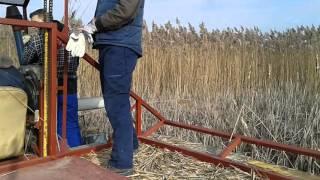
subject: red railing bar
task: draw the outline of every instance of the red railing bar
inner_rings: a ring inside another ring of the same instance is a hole
[[[258,145],[283,151],[309,156],[314,157],[318,159],[320,159],[320,151],[313,150],[294,146],[290,145],[282,144],[271,141],[263,140],[258,139],[240,135],[234,135],[241,138],[242,142],[246,142],[246,143]],[[193,130],[199,132],[212,135],[221,137],[225,139],[226,139],[230,138],[231,134],[226,133],[218,131],[216,131],[206,128],[199,127],[182,123],[165,120],[165,124],[185,129]]]
[[[229,139],[231,135],[227,133],[223,132],[215,131],[211,129],[207,128],[200,127],[183,123],[176,122],[168,120],[167,121],[166,119],[165,124],[172,126],[195,131],[203,133],[221,137],[225,139]]]
[[[159,129],[164,125],[164,121],[161,121],[159,122],[150,128],[141,135],[143,137],[147,137],[154,133],[155,132]]]
[[[13,19],[4,18],[0,18],[0,24],[7,25],[17,26],[24,27],[34,27],[48,29],[56,29],[57,26],[56,23],[52,23],[38,22],[25,20]]]
[[[166,118],[161,115],[157,110],[152,107],[147,103],[140,97],[138,95],[131,91],[130,93],[131,97],[137,100],[137,101],[139,100],[141,101],[141,105],[156,117],[160,120],[166,120]]]
[[[70,151],[58,154],[57,157],[60,158],[67,156],[81,156],[88,153],[93,152],[98,152],[104,149],[107,149],[112,147],[112,144],[110,143],[106,143],[108,144],[103,144],[92,146],[85,147],[81,146],[80,147],[71,149]]]
[[[24,168],[35,165],[40,164],[54,160],[55,159],[51,156],[49,156],[45,158],[38,158],[30,160],[24,160],[20,162],[10,163],[11,164],[1,165],[0,168],[0,174],[9,173],[21,168]]]
[[[135,104],[131,106],[130,111],[133,111],[136,107],[136,102]]]
[[[219,154],[219,157],[224,158],[226,158],[231,152],[235,150],[237,146],[241,144],[241,139],[240,137],[236,137],[224,150],[224,151]]]
[[[269,179],[274,180],[291,180],[292,178],[285,176],[269,171],[253,167],[235,162],[225,159],[219,157],[213,156],[207,153],[198,152],[190,150],[190,149],[179,147],[162,142],[149,139],[149,138],[140,137],[140,141],[143,143],[164,149],[167,149],[173,152],[178,152],[183,154],[184,155],[193,157],[201,161],[210,163],[220,166],[218,165],[222,165],[225,167],[229,167],[233,168],[235,167],[249,173],[253,170],[258,173],[260,173],[257,175],[263,176],[267,176]]]
[[[104,149],[110,148],[112,146],[111,143],[107,143],[109,144],[105,144],[97,145],[92,147],[90,146],[83,148],[84,147],[79,147],[79,149],[74,149],[69,151],[65,153],[61,153],[55,156],[49,156],[45,158],[38,158],[30,160],[26,160],[18,162],[2,165],[0,167],[0,174],[9,173],[18,169],[23,168],[29,167],[35,165],[41,164],[50,161],[62,158],[68,156],[79,156],[92,152],[96,152],[100,151]]]
[[[49,156],[50,155],[55,155],[57,152],[57,140],[56,136],[57,132],[57,126],[56,122],[57,116],[56,111],[57,113],[57,40],[56,42],[57,36],[57,27],[55,24],[51,30],[49,30],[49,39],[51,39],[51,43],[49,47],[50,48],[49,53],[50,51],[49,68],[50,68],[49,73],[49,96],[49,104],[48,108],[51,108],[48,112],[49,119],[48,120],[48,147],[47,147]]]
[[[136,128],[137,134],[139,137],[142,133],[142,106],[141,102],[142,104],[141,100],[137,100],[136,103]]]

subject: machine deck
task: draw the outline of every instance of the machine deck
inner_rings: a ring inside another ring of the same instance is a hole
[[[88,180],[92,179],[97,180],[123,180],[128,179],[112,172],[111,171],[98,166],[86,160],[76,157],[69,157],[60,159],[29,167],[17,170],[6,174],[0,175],[0,180],[60,180],[64,179],[73,180]]]

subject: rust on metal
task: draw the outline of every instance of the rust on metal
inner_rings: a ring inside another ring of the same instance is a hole
[[[33,21],[24,20],[14,19],[0,18],[0,24],[7,25],[17,26],[22,27],[34,27],[46,29],[52,29],[56,27],[56,24],[54,23],[37,22]]]
[[[67,142],[67,108],[68,99],[67,101],[68,85],[68,52],[66,51],[64,51],[64,61],[63,78],[63,87],[62,85],[63,99],[62,122],[62,139]]]
[[[40,103],[39,101],[40,107],[40,117],[43,117],[44,115],[43,108],[44,110],[44,100],[43,102],[44,96],[44,91],[43,84],[41,81],[40,90]],[[43,156],[43,140],[44,139],[40,138],[38,140],[38,147],[40,156]],[[37,124],[39,131],[38,137],[39,135],[39,137],[43,137],[43,122],[41,119]]]
[[[142,103],[140,99],[139,98],[136,102],[136,128],[137,134],[138,136],[142,134],[142,105],[141,107]]]
[[[231,152],[235,150],[237,146],[241,144],[241,139],[238,135],[223,151],[223,153],[222,151],[219,155],[219,157],[224,158],[226,158]]]
[[[136,108],[136,104],[135,104],[131,106],[130,111],[132,111]]]
[[[18,159],[10,161],[7,161],[1,162],[0,167],[0,174],[11,172],[21,168],[23,168],[31,166],[48,162],[53,160],[58,159],[69,156],[79,156],[92,152],[96,152],[112,147],[111,143],[107,143],[109,144],[104,144],[93,146],[84,146],[67,151],[68,152],[60,153],[55,156],[49,156],[45,158],[35,158],[30,160]]]
[[[154,133],[164,125],[164,121],[159,121],[159,122],[144,132],[141,136],[143,137],[147,137],[153,134]]]
[[[84,179],[107,180],[124,180],[128,178],[119,175],[107,169],[98,166],[86,160],[79,158],[74,157],[70,158],[64,158],[56,160],[46,162],[31,167],[20,169],[6,175],[2,175],[1,180],[13,180],[11,179],[20,180],[33,180],[37,179],[46,180],[55,180],[62,179],[75,180]]]
[[[8,164],[2,165],[0,167],[0,174],[9,173],[17,170],[18,169],[27,167],[43,163],[53,160],[55,159],[52,157],[47,157],[45,158],[38,158],[30,160],[24,160]]]
[[[49,47],[50,49],[50,53],[49,57],[51,58],[49,61],[49,92],[49,109],[48,113],[49,117],[48,122],[49,135],[48,144],[49,142],[48,149],[48,155],[56,155],[57,151],[57,98],[57,40],[57,25],[55,25],[50,29],[49,33],[49,37],[51,42]]]
[[[275,149],[298,154],[313,157],[320,159],[320,151],[313,150],[294,146],[290,145],[282,144],[271,141],[263,140],[258,139],[240,135],[235,135],[241,138],[242,142],[244,142],[248,143],[262,146]],[[165,124],[185,129],[187,129],[208,134],[215,136],[219,136],[219,137],[227,139],[231,137],[231,134],[226,133],[218,131],[215,131],[211,129],[199,127],[182,123],[165,120]]]
[[[69,149],[69,151],[60,153],[57,156],[57,158],[59,158],[67,156],[81,156],[85,154],[87,154],[91,152],[98,152],[104,149],[107,149],[112,147],[112,144],[110,143],[106,143],[108,144],[101,144],[93,146],[89,146],[85,145],[75,148]]]
[[[268,171],[249,166],[226,159],[221,158],[207,153],[197,152],[189,149],[176,146],[172,145],[162,142],[154,140],[148,138],[140,137],[140,141],[149,145],[164,149],[167,149],[173,152],[178,152],[183,154],[184,155],[194,157],[194,158],[204,162],[212,163],[216,165],[223,165],[224,167],[228,167],[232,168],[235,167],[249,173],[253,170],[254,171],[260,176],[268,177],[269,179],[274,180],[290,180],[293,178],[281,175],[280,175],[271,171]]]

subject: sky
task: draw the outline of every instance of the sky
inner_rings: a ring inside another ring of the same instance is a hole
[[[159,24],[163,24],[169,21],[173,23],[175,22],[177,17],[183,25],[187,25],[190,21],[191,25],[198,26],[203,21],[209,30],[216,29],[223,29],[227,27],[251,27],[258,26],[262,31],[277,30],[283,30],[300,25],[320,25],[320,0],[146,0],[145,9],[145,18],[149,27],[151,27],[152,22]],[[78,9],[78,16],[82,18],[84,23],[89,22],[93,16],[97,0],[72,0],[78,2],[73,4],[72,9]],[[61,18],[63,13],[63,0],[54,0],[54,16],[57,20]],[[30,0],[30,4],[27,10],[30,12],[43,6],[42,0]],[[2,5],[0,9],[0,15],[2,18],[5,14],[5,9]]]

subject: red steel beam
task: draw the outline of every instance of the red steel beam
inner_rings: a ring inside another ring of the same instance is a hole
[[[24,168],[38,164],[44,163],[55,159],[51,156],[48,157],[44,158],[39,158],[30,160],[26,160],[19,162],[12,163],[0,166],[0,174],[10,173],[11,172],[21,168]]]
[[[161,121],[159,122],[144,132],[141,136],[143,137],[147,137],[154,133],[155,132],[164,125],[164,121]]]
[[[63,78],[63,91],[62,89],[63,95],[63,107],[62,114],[62,137],[63,141],[67,142],[67,108],[68,99],[67,101],[68,87],[68,53],[65,49],[64,54],[64,61]]]
[[[103,144],[92,146],[83,147],[75,148],[67,152],[61,153],[57,155],[57,158],[61,158],[67,156],[81,156],[88,153],[93,152],[98,152],[102,150],[107,149],[112,147],[112,144],[110,143],[106,143],[108,144]]]
[[[136,114],[135,112],[136,118],[136,125],[135,129],[136,127],[137,134],[139,137],[142,133],[142,108],[141,104],[142,104],[141,100],[137,100],[136,103]]]
[[[49,59],[49,69],[50,67],[49,74],[49,106],[50,110],[48,112],[49,117],[48,124],[48,144],[49,142],[48,151],[49,155],[55,155],[57,152],[57,126],[56,122],[57,118],[57,40],[56,42],[57,36],[57,25],[55,24],[51,30],[49,32],[49,37],[51,42],[49,46],[50,49],[49,54],[50,52],[49,57],[52,59]]]
[[[0,24],[6,25],[10,25],[24,27],[34,27],[48,29],[53,29],[56,25],[55,23],[51,23],[39,22],[24,20],[14,19],[0,18]]]
[[[44,117],[44,110],[43,112],[44,106],[44,88],[43,81],[41,81],[40,89],[40,93],[39,97],[40,96],[39,100],[40,102],[39,101],[40,109],[39,107],[40,111],[40,117]],[[39,138],[37,144],[38,142],[38,147],[40,156],[43,156],[43,138]],[[38,121],[39,135],[37,136],[42,137],[43,137],[43,121],[41,118],[39,122]]]
[[[219,154],[219,157],[224,158],[226,158],[231,152],[235,150],[237,146],[241,144],[241,139],[239,136],[235,138],[224,150],[224,151]]]
[[[136,108],[136,104],[135,104],[131,106],[130,111],[132,111]]]
[[[132,91],[130,93],[131,97],[135,99],[136,101],[140,101],[142,106],[146,109],[156,117],[160,120],[164,121],[165,120],[167,119],[161,115],[157,110],[152,107],[140,97]]]
[[[193,157],[201,161],[211,163],[217,165],[224,165],[222,166],[227,167],[233,168],[235,167],[249,173],[253,170],[259,174],[257,175],[263,176],[267,176],[269,179],[274,180],[291,180],[292,178],[285,176],[269,171],[250,166],[235,162],[231,161],[232,160],[225,159],[211,155],[207,153],[196,152],[189,149],[175,146],[165,143],[158,141],[152,140],[148,138],[140,137],[140,141],[143,143],[164,149],[167,149],[173,152],[178,152],[183,154],[184,155]]]
[[[316,159],[320,159],[320,151],[313,150],[294,146],[290,145],[282,144],[271,141],[257,139],[240,135],[236,135],[236,136],[241,138],[242,141],[251,144],[253,144],[270,148],[274,149],[293,153],[301,155],[304,155],[316,158]],[[165,124],[185,129],[187,129],[212,135],[222,137],[222,138],[227,139],[231,137],[231,134],[226,133],[218,131],[216,131],[206,128],[199,127],[182,123],[165,120]]]
[[[231,135],[227,133],[224,132],[214,131],[213,130],[208,128],[198,127],[193,125],[189,125],[184,123],[181,123],[167,120],[166,119],[165,124],[172,126],[181,128],[195,131],[211,135],[216,136],[217,136],[221,137],[225,139],[229,139]]]
[[[98,145],[91,147],[90,146],[88,147],[75,149],[65,153],[61,153],[55,156],[49,156],[45,158],[38,158],[30,160],[25,160],[8,164],[2,165],[0,167],[0,174],[9,173],[18,169],[27,167],[35,165],[44,163],[50,161],[68,156],[81,156],[81,155],[89,153],[93,151],[93,152],[97,152],[111,147],[112,146],[110,142],[109,144],[104,144]]]

